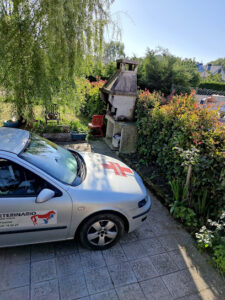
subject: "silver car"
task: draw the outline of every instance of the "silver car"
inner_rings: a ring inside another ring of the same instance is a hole
[[[71,150],[67,150],[49,141],[27,131],[7,128],[0,128],[0,247],[4,247],[72,239],[77,236],[83,246],[90,249],[101,250],[108,248],[115,244],[125,232],[131,232],[141,225],[146,218],[151,206],[151,202],[144,185],[138,174],[120,161],[103,155],[90,153],[79,153]]]

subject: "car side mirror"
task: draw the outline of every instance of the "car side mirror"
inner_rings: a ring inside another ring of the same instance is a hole
[[[55,196],[55,192],[49,189],[43,189],[38,195],[36,199],[36,203],[42,203],[47,201],[51,199]]]

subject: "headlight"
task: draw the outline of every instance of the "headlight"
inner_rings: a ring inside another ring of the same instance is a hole
[[[147,195],[146,198],[138,202],[138,207],[140,208],[144,206],[145,204],[146,206],[147,200]]]

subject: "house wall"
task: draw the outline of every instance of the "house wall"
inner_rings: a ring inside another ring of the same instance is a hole
[[[116,95],[112,96],[110,94],[109,101],[113,106],[113,107],[117,109],[116,116],[116,118],[121,116],[125,116],[127,119],[131,120],[133,119],[136,97],[132,96],[130,96]]]

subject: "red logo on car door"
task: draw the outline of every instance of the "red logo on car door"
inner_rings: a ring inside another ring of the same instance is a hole
[[[48,224],[48,223],[50,219],[54,218],[54,215],[57,213],[54,211],[49,211],[48,213],[44,214],[36,214],[31,217],[31,219],[34,225],[38,225],[38,219],[42,219],[44,223],[44,224]]]
[[[129,168],[120,166],[118,163],[110,162],[109,163],[103,164],[102,164],[104,169],[110,169],[114,170],[115,174],[115,175],[122,176],[126,177],[128,175],[125,173],[133,174],[133,171],[130,169]]]

